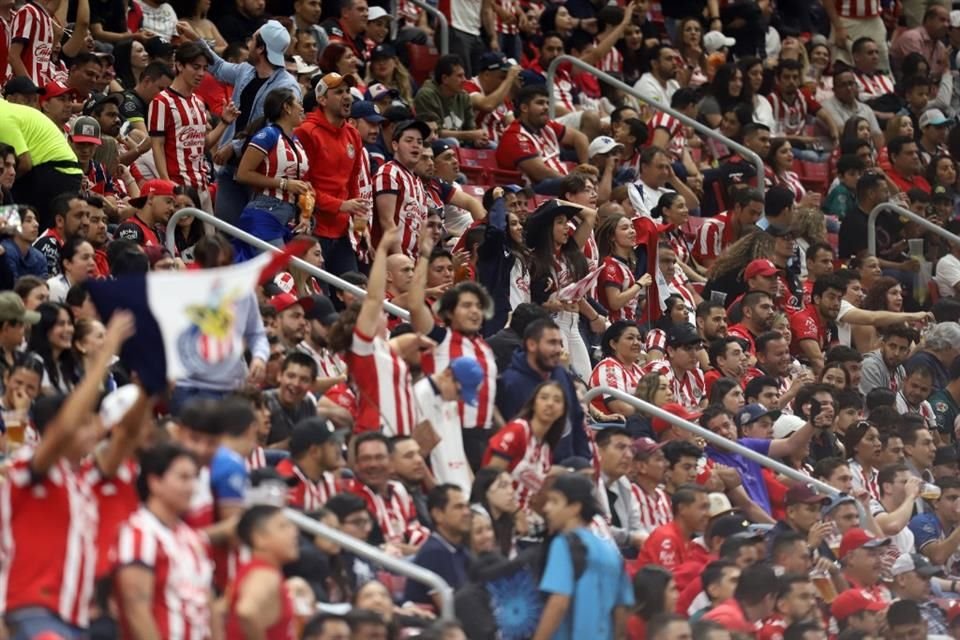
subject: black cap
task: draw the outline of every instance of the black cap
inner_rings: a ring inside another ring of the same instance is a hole
[[[83,108],[83,115],[90,115],[97,106],[106,103],[112,103],[119,107],[122,105],[122,94],[116,93],[110,93],[112,94],[100,95],[95,95],[85,102]]]
[[[502,53],[496,52],[487,52],[481,55],[479,62],[479,71],[496,71],[507,70],[511,67],[511,63]]]
[[[370,55],[370,61],[373,62],[384,59],[397,58],[397,51],[390,44],[380,44],[373,49]]]
[[[297,422],[293,428],[289,446],[291,456],[296,457],[305,452],[312,446],[323,444],[337,436],[334,426],[329,420],[319,417],[310,417]]]
[[[144,43],[145,50],[151,58],[166,58],[170,56],[174,53],[174,46],[160,37],[155,37],[148,40]]]
[[[933,465],[951,465],[956,468],[958,464],[956,449],[952,446],[945,446],[943,447],[938,447],[935,452],[935,456],[933,461]]]
[[[414,115],[408,107],[404,106],[391,106],[382,114],[386,121],[393,123],[397,123],[413,119]]]
[[[396,125],[393,131],[392,139],[395,141],[399,140],[404,132],[410,129],[416,129],[421,133],[424,140],[425,140],[431,135],[431,129],[427,124],[419,120],[405,120]]]
[[[529,216],[526,222],[526,242],[529,247],[537,247],[541,241],[543,234],[548,233],[552,227],[553,221],[557,216],[564,215],[570,220],[582,210],[579,206],[561,204],[558,200],[554,199],[543,203]]]
[[[38,86],[28,77],[20,76],[9,79],[4,88],[4,95],[8,96],[17,94],[22,95],[43,95],[46,91]]]
[[[728,538],[734,535],[748,532],[750,523],[743,515],[733,514],[719,516],[709,525],[705,535],[705,539],[716,538],[714,537]]]
[[[700,335],[692,324],[686,323],[671,326],[667,331],[666,346],[673,347],[703,343],[704,339]]]
[[[268,482],[279,482],[285,484],[290,487],[294,487],[299,483],[299,479],[295,476],[286,476],[281,474],[273,467],[268,466],[262,468],[254,469],[249,472],[249,478],[251,486],[256,487]]]
[[[326,296],[320,294],[311,296],[313,303],[309,311],[304,314],[307,320],[316,320],[326,326],[330,326],[338,319],[339,315],[330,299]]]

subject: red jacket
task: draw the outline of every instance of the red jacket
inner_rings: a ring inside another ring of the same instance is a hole
[[[309,114],[303,124],[295,130],[309,160],[309,168],[305,179],[314,187],[316,200],[315,210],[316,218],[315,235],[326,238],[340,238],[347,235],[349,224],[349,215],[339,210],[343,201],[359,197],[358,178],[361,166],[362,142],[358,130],[347,122],[339,128],[329,122],[322,110],[318,108]]]

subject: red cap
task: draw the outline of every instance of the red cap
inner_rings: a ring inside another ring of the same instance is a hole
[[[689,411],[682,405],[678,403],[669,403],[660,408],[664,411],[670,413],[682,419],[692,422],[696,421],[701,415],[702,411]],[[653,417],[652,422],[652,427],[655,434],[659,435],[670,428],[671,424],[664,420],[658,417]]]
[[[661,448],[663,445],[648,437],[638,437],[633,442],[633,451],[635,455],[645,459],[652,454]]]
[[[744,272],[744,280],[748,280],[754,277],[761,276],[775,276],[778,272],[777,268],[769,259],[755,259],[748,264]]]
[[[848,553],[860,548],[876,548],[890,544],[889,538],[877,538],[862,528],[855,527],[850,529],[843,535],[838,553],[838,559],[842,560]]]
[[[178,185],[172,181],[160,179],[151,179],[144,182],[140,188],[140,196],[130,200],[131,205],[137,208],[141,208],[146,204],[147,200],[150,196],[167,196],[171,197],[175,196],[175,191]]]
[[[276,295],[271,298],[269,302],[279,314],[295,304],[300,304],[305,312],[310,310],[313,305],[313,301],[311,297],[297,298],[294,294],[285,292]]]
[[[862,589],[848,589],[842,593],[835,599],[831,605],[831,614],[839,621],[844,620],[855,614],[865,611],[872,611],[877,612],[882,611],[887,608],[887,604],[876,598],[870,593]]]
[[[43,87],[44,91],[41,98],[42,102],[52,98],[61,96],[66,94],[72,92],[72,89],[57,81],[51,81]]]

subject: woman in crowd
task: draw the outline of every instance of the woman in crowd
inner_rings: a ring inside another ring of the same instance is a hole
[[[643,374],[641,363],[643,355],[643,341],[639,327],[634,321],[620,320],[613,323],[604,333],[601,339],[601,347],[604,358],[595,367],[590,378],[590,387],[607,386],[629,395],[633,394]],[[597,411],[607,414],[617,414],[628,417],[637,411],[631,404],[618,399],[598,396],[591,401]]]
[[[722,377],[715,381],[710,388],[708,397],[710,405],[717,404],[721,404],[726,410],[732,414],[736,414],[745,404],[745,398],[742,386],[738,380],[727,377]]]
[[[674,401],[674,396],[670,376],[659,370],[654,370],[642,376],[634,393],[636,397],[658,407],[662,407]],[[627,418],[626,427],[632,437],[650,437],[656,439],[650,417],[639,411]]]
[[[853,476],[853,485],[856,490],[869,492],[872,498],[879,501],[881,497],[877,478],[882,459],[882,448],[878,429],[868,421],[860,421],[849,427],[843,436],[842,443],[849,458],[849,466]]]
[[[372,580],[359,587],[353,598],[352,606],[356,609],[362,609],[372,611],[380,615],[388,627],[388,638],[396,639],[403,637],[411,637],[407,634],[413,633],[408,629],[419,629],[427,626],[434,617],[432,613],[411,604],[401,607],[394,604],[390,591],[380,580]]]
[[[49,279],[47,283],[49,287],[51,302],[63,302],[70,288],[76,284],[81,283],[94,276],[96,267],[94,259],[94,250],[91,244],[82,237],[75,236],[68,239],[61,249],[61,259],[62,273]]]
[[[848,375],[846,370],[840,362],[830,362],[825,364],[821,372],[818,382],[829,385],[838,390],[842,390],[848,388],[849,384]]]
[[[138,82],[142,72],[150,62],[150,57],[143,43],[137,40],[127,40],[114,45],[114,66],[117,81],[126,89],[132,90]]]
[[[807,193],[800,180],[799,176],[793,169],[794,156],[791,143],[785,138],[776,138],[771,140],[769,152],[766,159],[765,171],[772,184],[784,187],[793,193],[795,201],[798,205],[803,201]]]
[[[468,537],[468,547],[471,554],[475,557],[479,557],[485,554],[496,553],[496,543],[495,534],[490,514],[480,504],[472,504],[470,508],[471,510],[471,526],[470,533]],[[512,480],[510,480],[511,493],[512,491]]]
[[[290,269],[294,285],[294,292],[299,298],[324,293],[325,289],[323,284],[313,275],[295,266]],[[321,245],[315,236],[301,234],[296,236],[292,240],[308,243],[307,249],[300,258],[316,268],[323,268],[324,262]]]
[[[675,612],[679,594],[676,584],[670,571],[658,565],[648,565],[641,568],[635,575],[633,581],[634,596],[636,605],[627,622],[627,637],[631,640],[642,640],[648,637],[646,631],[647,625],[657,615]]]
[[[806,44],[809,62],[804,81],[815,100],[821,103],[833,96],[833,81],[831,65],[831,53],[829,45],[822,41],[811,41]]]
[[[880,311],[903,312],[903,292],[901,283],[893,277],[880,275],[868,287],[861,281],[866,294],[860,308],[871,311]],[[851,331],[853,345],[862,353],[867,353],[879,347],[879,337],[876,327],[871,325],[853,325]]]
[[[652,282],[652,277],[647,273],[638,280],[634,276],[636,269],[636,256],[635,249],[636,229],[630,218],[621,214],[613,214],[605,219],[598,228],[596,237],[600,260],[603,267],[597,282],[597,300],[608,311],[608,317],[611,321],[626,320],[635,320],[641,316],[639,308],[641,301],[645,299],[647,289]]]
[[[680,68],[678,74],[678,80],[681,86],[697,88],[707,82],[707,59],[703,44],[703,29],[700,19],[695,17],[688,17],[681,21],[678,28],[679,42],[676,48],[684,63]]]
[[[885,144],[883,149],[878,150],[877,157],[877,164],[884,172],[888,173],[892,169],[887,148],[888,143],[895,138],[905,136],[910,138],[914,138],[914,127],[912,119],[909,115],[896,115],[888,120],[884,133]]]
[[[771,105],[765,96],[764,86],[765,78],[763,61],[759,58],[750,56],[739,60],[739,66],[743,74],[744,80],[752,97],[751,104],[753,108],[753,120],[760,124],[764,124],[773,132],[776,123]]]
[[[193,262],[194,245],[205,235],[203,221],[193,216],[185,215],[177,220],[176,227],[174,231],[174,238],[177,255],[185,262]],[[191,208],[202,209],[199,196],[195,188],[189,187],[179,187],[175,199],[175,210],[178,211],[184,208]]]
[[[105,327],[100,321],[89,318],[81,318],[76,321],[73,339],[73,347],[76,353],[78,365],[78,373],[81,377],[85,371],[89,370],[92,362],[96,355],[103,347],[106,331]],[[102,393],[110,393],[119,386],[114,371],[110,371],[102,386]]]
[[[957,188],[957,164],[953,157],[948,154],[934,156],[927,168],[927,179],[933,192],[940,186],[945,190],[952,203],[951,217],[943,222],[947,222],[960,212],[960,193]]]
[[[718,258],[709,269],[707,274],[708,280],[701,295],[708,298],[714,290],[725,294],[730,303],[747,291],[742,277],[744,269],[753,259],[764,258],[768,259],[773,255],[774,245],[774,238],[769,234],[763,231],[758,231],[741,238],[728,247]]]
[[[407,68],[401,62],[392,46],[386,45],[380,48],[375,49],[371,56],[365,83],[368,87],[374,83],[380,83],[389,88],[396,90],[399,94],[399,98],[406,104],[413,104],[415,94],[417,89],[416,84]]]
[[[516,416],[499,430],[490,440],[481,466],[510,472],[518,502],[519,509],[526,509],[531,498],[539,492],[552,466],[552,452],[562,436],[566,421],[567,408],[565,394],[560,384],[549,380],[537,386],[531,397]]]
[[[791,229],[795,236],[799,255],[798,259],[801,278],[807,278],[806,256],[808,248],[815,243],[828,241],[825,215],[816,207],[811,205],[796,209],[791,224]]]
[[[219,31],[217,27],[207,16],[211,6],[211,0],[183,0],[178,8],[177,13],[180,19],[186,21],[193,29],[213,50],[222,55],[228,44]]]
[[[471,493],[470,500],[472,505],[481,507],[491,525],[496,548],[505,558],[511,558],[516,554],[515,539],[518,518],[522,516],[514,492],[514,482],[512,476],[506,471],[493,468],[482,468],[477,471]]]
[[[530,274],[528,265],[530,261],[530,251],[525,244],[523,224],[515,196],[506,198],[502,188],[498,187],[490,191],[490,198],[484,197],[484,206],[488,213],[484,239],[478,250],[477,270],[478,280],[492,295],[494,302],[494,315],[485,325],[484,333],[489,335],[504,327],[510,312],[520,304],[530,301]],[[512,207],[507,204],[508,200],[514,203]]]
[[[705,269],[697,263],[692,254],[692,244],[684,232],[690,217],[690,212],[683,197],[676,192],[664,193],[651,213],[655,218],[660,217],[666,226],[662,233],[661,239],[665,238],[669,242],[677,257],[677,265],[682,272],[684,280],[699,283],[706,282]]]
[[[753,101],[751,90],[744,81],[744,74],[738,66],[731,62],[718,67],[715,75],[709,86],[709,91],[701,106],[701,110],[705,107],[717,109],[722,113],[739,104],[752,105]]]
[[[48,284],[38,276],[27,275],[19,278],[15,283],[14,290],[22,299],[27,310],[35,310],[42,304],[49,300],[50,292]]]
[[[358,72],[361,62],[349,47],[339,42],[330,42],[320,56],[318,63],[322,72],[327,73],[337,72],[342,76],[352,76],[362,92],[364,86],[363,81]]]
[[[300,554],[297,560],[284,568],[287,577],[298,576],[306,580],[318,601],[335,604],[350,600],[351,588],[351,579],[343,564],[340,546],[325,537],[301,531],[300,538]],[[324,507],[316,511],[306,514],[311,518],[333,529],[340,530],[339,516]]]
[[[251,187],[255,195],[240,214],[239,227],[278,247],[282,247],[288,238],[290,224],[296,224],[298,229],[306,227],[307,222],[300,218],[300,197],[309,198],[313,187],[304,179],[310,166],[307,154],[294,134],[294,129],[304,121],[304,109],[296,95],[288,89],[277,89],[269,93],[264,102],[264,118],[251,123],[247,130],[247,141],[236,172],[237,182]]]
[[[866,255],[862,257],[853,257],[850,261],[850,268],[855,270],[859,276],[862,289],[867,292],[882,275],[882,270],[878,258],[874,256]]]
[[[73,350],[74,320],[73,314],[67,306],[53,302],[45,302],[37,307],[36,311],[40,313],[40,321],[32,328],[28,345],[28,350],[38,354],[44,362],[44,375],[41,388],[44,395],[70,392],[78,381],[78,364]]]

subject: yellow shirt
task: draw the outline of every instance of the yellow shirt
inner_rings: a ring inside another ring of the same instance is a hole
[[[8,144],[13,147],[18,157],[29,151],[33,167],[52,162],[69,162],[78,163],[77,157],[63,133],[56,124],[39,110],[0,99],[0,142]],[[62,173],[83,175],[78,164],[73,167],[57,167]]]

